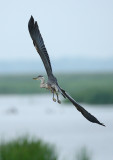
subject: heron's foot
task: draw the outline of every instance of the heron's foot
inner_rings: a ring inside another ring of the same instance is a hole
[[[56,101],[60,104],[61,104],[61,101],[59,100]]]
[[[57,99],[53,98],[53,101],[56,102],[56,100]]]

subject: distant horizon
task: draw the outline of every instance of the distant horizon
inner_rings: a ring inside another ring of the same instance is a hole
[[[66,58],[58,59],[51,59],[51,64],[54,72],[65,72],[63,73],[70,72],[105,72],[113,72],[113,59],[96,59],[88,58],[90,59],[85,58],[77,59],[77,58],[75,59],[71,57],[70,58],[64,57]],[[10,61],[6,60],[4,61],[0,61],[0,73],[31,73],[40,72],[45,73],[45,69],[41,59],[35,59],[27,60],[29,59],[23,60],[21,60],[17,59],[19,60]]]
[[[67,59],[72,60],[70,59],[81,60],[95,60],[100,61],[100,60],[104,61],[113,60],[113,56],[109,57],[98,57],[98,59],[95,57],[84,57],[76,56],[78,57],[74,56],[69,57],[71,56],[69,55],[63,56],[55,58],[53,57],[50,56],[52,55],[49,55],[50,61],[56,61],[57,60],[58,61]],[[12,62],[25,61],[25,62],[29,61],[27,62],[32,61],[42,61],[38,53],[36,53],[37,55],[37,57],[34,57],[34,56],[31,58],[26,58],[28,57],[21,59],[23,58],[15,58],[15,57],[11,59],[3,59],[5,58],[0,59],[0,63],[3,62]],[[35,53],[30,53],[33,54]]]

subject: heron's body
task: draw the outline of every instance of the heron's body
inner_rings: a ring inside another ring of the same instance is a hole
[[[55,101],[56,103],[56,99],[54,98],[54,94],[56,94],[57,98],[57,102],[59,103],[61,103],[61,100],[60,102],[58,94],[60,93],[62,94],[64,98],[68,98],[68,99],[85,118],[91,122],[100,124],[101,125],[105,126],[104,124],[99,122],[95,117],[88,112],[80,105],[67,93],[61,88],[59,86],[56,78],[53,74],[50,60],[42,37],[37,23],[31,15],[31,17],[29,21],[28,26],[29,32],[33,41],[33,43],[35,47],[41,58],[46,70],[48,78],[48,80],[46,83],[44,78],[43,76],[39,76],[35,78],[32,78],[36,80],[41,80],[40,86],[41,88],[45,88],[49,90],[53,93],[53,101]]]
[[[40,88],[45,88],[51,91],[54,91],[52,90],[56,91],[57,87],[56,89],[56,85],[48,83],[49,82],[46,83],[44,78],[44,76],[42,80],[41,78]],[[58,90],[57,91],[58,93]]]

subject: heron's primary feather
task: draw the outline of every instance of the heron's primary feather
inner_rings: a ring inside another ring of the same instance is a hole
[[[68,94],[62,89],[61,90],[63,93],[71,102],[76,108],[79,112],[81,112],[84,117],[91,122],[94,123],[101,124],[99,125],[106,126],[104,124],[99,122],[97,119],[98,118],[96,118],[87,111],[79,104]]]
[[[28,26],[29,32],[33,41],[33,43],[42,60],[46,70],[48,77],[52,76],[53,75],[52,73],[52,69],[49,56],[46,49],[44,42],[39,29],[38,25],[36,21],[34,21],[34,17],[33,19],[32,15],[29,21]]]

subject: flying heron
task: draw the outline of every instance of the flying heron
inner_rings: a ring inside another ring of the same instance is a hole
[[[43,88],[49,89],[52,92],[53,96],[53,101],[57,102],[56,101],[56,100],[54,96],[55,94],[57,97],[57,101],[58,103],[62,103],[61,102],[59,99],[59,93],[61,93],[63,97],[68,99],[76,108],[85,118],[91,122],[96,123],[100,125],[105,126],[104,124],[99,122],[96,118],[87,111],[79,104],[64,90],[59,86],[56,78],[53,74],[51,64],[50,59],[48,54],[42,37],[36,20],[35,22],[34,19],[31,15],[31,17],[28,23],[28,29],[34,45],[42,60],[46,70],[48,78],[48,80],[46,83],[44,77],[40,75],[37,77],[32,79],[38,80],[42,80],[41,81],[40,87]]]

